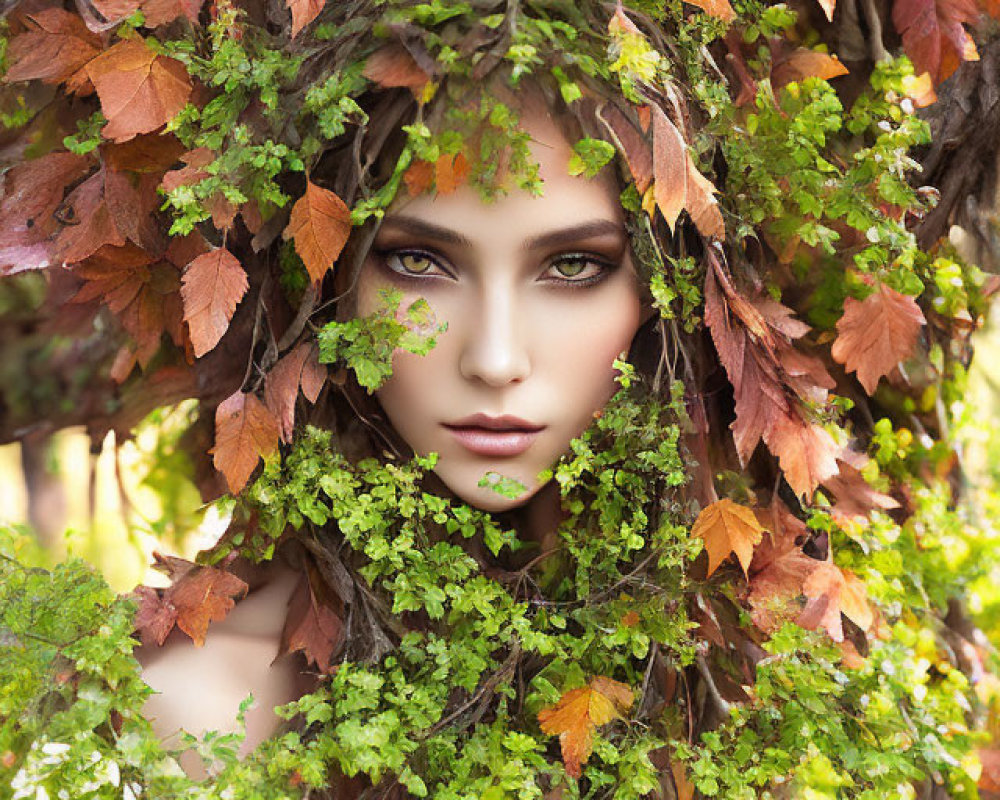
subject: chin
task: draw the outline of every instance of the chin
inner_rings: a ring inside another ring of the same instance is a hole
[[[439,478],[448,490],[461,501],[476,509],[491,513],[500,513],[526,506],[545,485],[533,480],[528,489],[514,499],[487,488],[478,486],[478,481],[474,483],[469,481],[468,475],[463,475],[459,480],[450,480],[448,475],[435,470]]]

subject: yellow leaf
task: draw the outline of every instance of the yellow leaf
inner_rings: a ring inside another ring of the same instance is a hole
[[[761,541],[763,529],[752,510],[725,498],[706,507],[699,515],[692,529],[692,535],[703,539],[709,560],[708,575],[710,576],[731,553],[735,553],[745,573],[748,571],[752,558],[754,546]]]

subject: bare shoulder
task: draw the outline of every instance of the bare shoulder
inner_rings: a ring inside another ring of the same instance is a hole
[[[240,704],[251,693],[256,702],[246,716],[247,736],[240,753],[245,754],[276,731],[280,723],[272,708],[296,699],[311,688],[311,679],[301,672],[302,662],[294,656],[285,656],[275,661],[289,601],[301,574],[287,567],[274,566],[269,569],[264,582],[233,609],[224,621],[212,625],[203,647],[197,648],[185,634],[175,630],[161,647],[140,647],[137,656],[143,668],[143,678],[155,691],[143,708],[158,735],[169,744],[175,744],[180,728],[198,736],[208,730],[231,732],[237,728],[236,718]],[[190,774],[198,776],[197,758],[181,763]]]

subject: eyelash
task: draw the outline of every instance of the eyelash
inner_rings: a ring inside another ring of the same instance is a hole
[[[421,281],[439,277],[455,278],[456,277],[441,265],[441,257],[433,253],[416,249],[374,250],[374,252],[386,269],[399,279],[406,281]],[[594,274],[583,278],[571,278],[566,276],[545,278],[544,281],[560,284],[574,288],[580,288],[594,285],[601,282],[616,269],[616,265],[586,253],[569,253],[552,260],[545,272],[547,272],[560,263],[573,263],[582,262],[586,265],[594,265],[600,269]],[[418,273],[407,270],[401,264],[397,267],[392,265],[393,259],[401,259],[408,256],[425,259],[443,273]]]

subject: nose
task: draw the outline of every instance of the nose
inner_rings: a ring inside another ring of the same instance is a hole
[[[459,371],[466,380],[479,381],[491,386],[498,387],[522,381],[531,374],[531,362],[526,345],[528,333],[525,329],[524,321],[520,319],[516,293],[512,287],[484,286],[478,308],[469,309],[467,327],[459,362]]]

